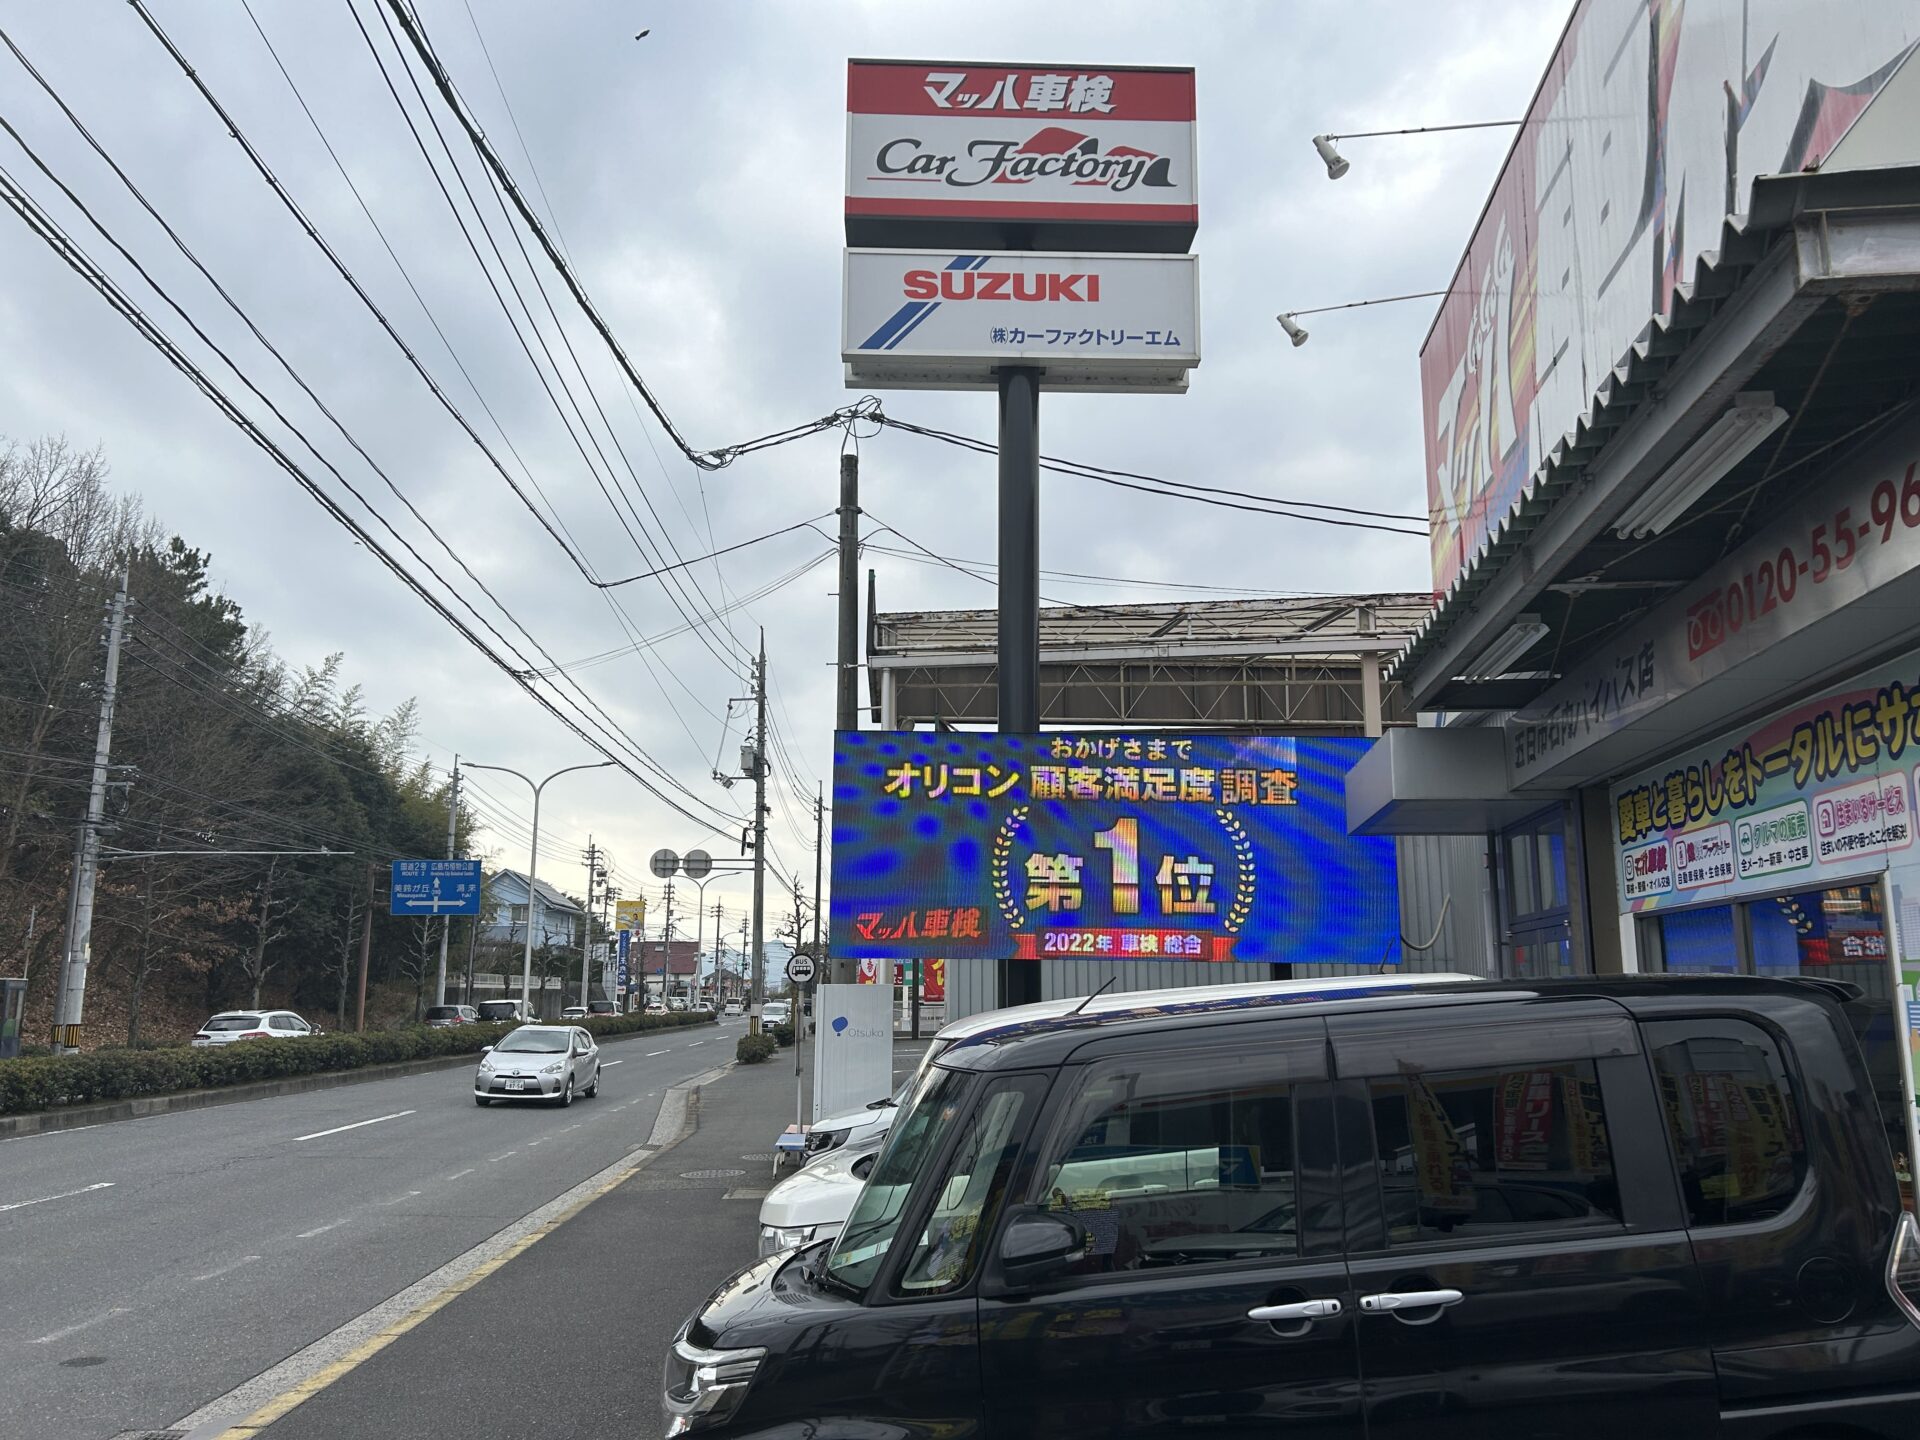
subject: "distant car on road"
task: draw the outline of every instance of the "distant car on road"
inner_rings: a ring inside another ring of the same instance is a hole
[[[585,1008],[590,1016],[613,1016],[619,1013],[618,1005],[612,1000],[590,1000]]]
[[[521,1001],[501,999],[482,1001],[475,1007],[481,1021],[491,1023],[514,1022],[524,1022],[530,1019]]]
[[[462,1024],[477,1023],[480,1017],[478,1011],[472,1005],[442,1005],[430,1007],[426,1012],[422,1023],[431,1028],[445,1028]]]
[[[190,1044],[195,1047],[219,1046],[241,1040],[263,1038],[295,1038],[323,1033],[293,1012],[281,1010],[251,1010],[219,1013],[211,1017],[191,1039]]]
[[[738,999],[728,1001],[725,1006],[724,1015],[729,1018],[742,1016],[744,1012],[744,1004]]]
[[[790,1020],[790,1008],[786,1001],[769,1001],[764,1004],[762,1013],[763,1025],[770,1027],[787,1025]]]
[[[585,1006],[569,1006],[563,1008],[561,1012],[562,1021],[568,1021],[585,1019],[589,1012]]]
[[[475,1104],[485,1108],[494,1100],[535,1099],[549,1101],[563,1107],[571,1104],[576,1094],[591,1098],[597,1094],[601,1071],[598,1045],[588,1031],[572,1025],[527,1025],[513,1031],[483,1052],[474,1081]]]

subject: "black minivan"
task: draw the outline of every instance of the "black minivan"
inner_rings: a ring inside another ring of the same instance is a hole
[[[1344,986],[1019,1020],[956,1043],[923,1076],[836,1240],[763,1260],[736,1274],[684,1326],[664,1366],[668,1434],[1077,1440],[1124,1435],[1399,1440],[1609,1436],[1751,1439],[1920,1436],[1920,1228],[1901,1207],[1887,1122],[1876,1107],[1848,1014],[1848,987],[1822,982],[1671,976],[1536,983]]]

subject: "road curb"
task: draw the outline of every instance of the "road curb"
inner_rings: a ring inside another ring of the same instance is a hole
[[[692,1135],[697,1128],[698,1090],[724,1076],[733,1066],[723,1065],[676,1084],[667,1091],[648,1142],[374,1307],[158,1433],[179,1435],[182,1440],[249,1440],[387,1346]]]
[[[478,1064],[477,1052],[259,1081],[241,1085],[124,1099],[14,1116],[0,1116],[0,1140],[200,1109],[264,1098],[271,1098]],[[640,1039],[657,1039],[664,1031],[654,1030],[607,1037],[600,1043],[605,1047]]]

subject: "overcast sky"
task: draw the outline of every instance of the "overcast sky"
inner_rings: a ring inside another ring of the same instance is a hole
[[[1350,142],[1351,174],[1333,185],[1309,145],[1312,134],[1506,118],[1522,113],[1569,8],[1552,0],[1355,0],[1180,3],[690,0],[415,0],[441,56],[643,375],[696,448],[713,448],[818,417],[850,401],[837,355],[846,59],[854,55],[1197,67],[1204,358],[1185,397],[1047,397],[1041,435],[1048,453],[1277,495],[1424,511],[1416,358],[1436,301],[1314,316],[1306,348],[1289,347],[1274,312],[1445,287],[1510,138],[1505,130]],[[737,766],[744,670],[721,659],[766,626],[778,728],[791,755],[771,829],[780,862],[811,884],[810,795],[830,764],[834,606],[830,562],[730,616],[734,637],[681,633],[640,656],[620,649],[683,624],[657,582],[626,587],[617,616],[544,533],[279,203],[179,68],[122,0],[0,0],[3,28],[429,522],[557,662],[608,657],[569,673],[624,731],[704,799],[744,815],[746,787],[722,792],[707,772]],[[211,559],[217,583],[295,664],[339,650],[376,711],[418,697],[423,747],[437,767],[462,757],[539,773],[596,757],[382,568],[8,212],[0,211],[0,435],[103,445],[115,483]],[[565,432],[424,162],[353,19],[357,8],[430,147],[436,143],[370,0],[251,0],[252,11],[442,331],[438,337],[238,0],[148,0],[160,23],[448,394],[517,476],[520,460],[601,575],[649,569]],[[1425,589],[1424,541],[1249,516],[1049,475],[1042,498],[1042,566],[1140,580],[1302,591]],[[830,511],[837,501],[837,431],[700,474],[624,399],[605,350],[551,290],[645,497],[610,448],[622,496],[687,557]],[[9,54],[0,53],[0,112],[382,514],[500,628],[534,653],[196,275]],[[963,560],[994,556],[994,462],[892,431],[862,444],[863,503],[877,522]],[[656,847],[734,849],[611,770],[557,780],[543,805],[542,875],[579,894],[588,835],[611,849],[627,893],[658,893],[644,862]],[[0,160],[250,412],[280,430],[2,134]],[[826,553],[827,541],[804,530],[690,571],[685,604],[738,599]],[[876,554],[882,609],[991,606],[994,590],[951,570]],[[883,397],[894,416],[990,437],[991,395],[896,392]],[[525,865],[525,787],[480,775],[497,859]],[[555,352],[565,355],[464,145],[456,150]],[[1046,594],[1084,603],[1165,600],[1176,590],[1047,581]],[[745,885],[711,884],[736,934]],[[333,476],[301,454],[318,481],[364,518]]]

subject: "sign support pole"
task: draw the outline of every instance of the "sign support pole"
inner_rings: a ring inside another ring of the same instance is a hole
[[[449,809],[447,847],[447,859],[457,859],[457,826],[459,795],[459,758],[456,752],[451,775],[448,805]],[[435,995],[435,1006],[443,1006],[446,1002],[446,987],[451,915],[442,916],[442,921]]]
[[[999,596],[997,668],[998,729],[1004,734],[1033,734],[1040,729],[1038,602],[1039,445],[1038,441],[1039,367],[1009,365],[998,372],[999,420],[998,498],[999,516],[998,558]],[[1006,958],[999,962],[999,1000],[1002,1007],[1040,1000],[1039,965]]]

